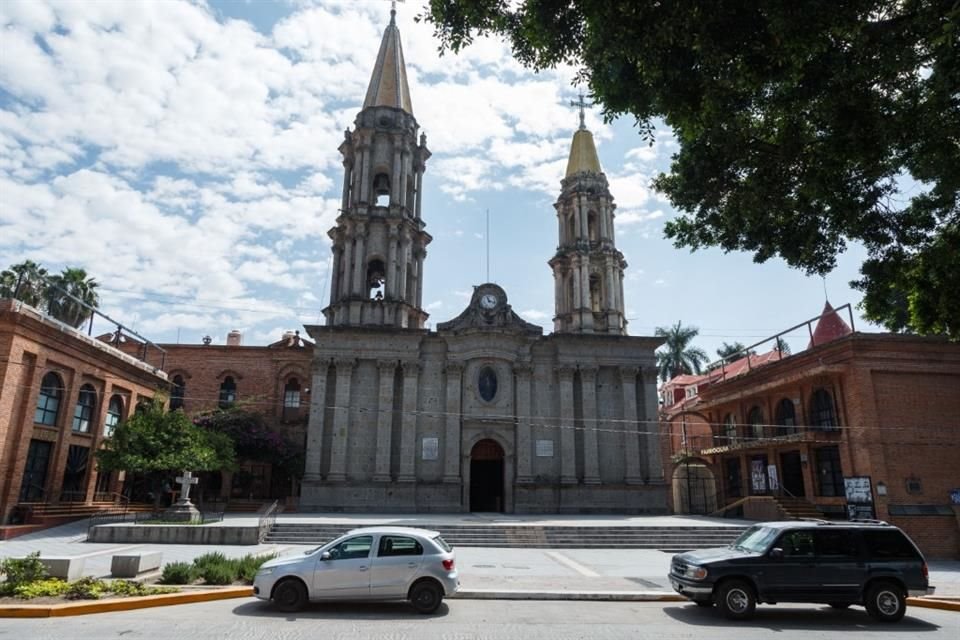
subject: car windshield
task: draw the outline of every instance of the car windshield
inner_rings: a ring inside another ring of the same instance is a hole
[[[753,526],[748,529],[730,545],[731,548],[752,553],[760,553],[764,552],[778,534],[778,530],[772,528],[761,526]]]

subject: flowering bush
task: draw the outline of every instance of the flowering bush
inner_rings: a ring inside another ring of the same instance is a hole
[[[297,476],[302,474],[304,464],[303,453],[296,445],[280,433],[270,428],[261,414],[238,408],[223,409],[196,415],[193,419],[194,424],[207,429],[227,435],[233,442],[236,454],[238,458],[274,464],[281,467],[291,475]]]

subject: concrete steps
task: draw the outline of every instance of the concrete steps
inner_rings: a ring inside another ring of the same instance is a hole
[[[437,531],[453,546],[524,548],[627,548],[654,549],[673,552],[728,545],[746,528],[738,526],[717,527],[705,526],[641,527],[565,526],[495,525],[436,525],[425,522],[417,523],[418,527]],[[277,522],[267,536],[265,542],[293,544],[323,544],[357,526],[351,525],[296,523]],[[384,526],[372,524],[368,526]]]
[[[816,519],[824,517],[822,512],[813,504],[802,498],[774,497],[775,501],[777,502],[781,509],[788,517],[797,519],[810,518]]]

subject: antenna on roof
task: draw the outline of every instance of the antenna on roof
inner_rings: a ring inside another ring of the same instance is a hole
[[[828,302],[828,295],[827,293],[826,278],[824,274],[822,277],[821,275],[823,287],[825,299],[825,302]]]

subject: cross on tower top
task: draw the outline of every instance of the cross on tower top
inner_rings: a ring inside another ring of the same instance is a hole
[[[391,13],[390,11],[391,16],[390,23],[395,25],[396,5],[398,0],[391,0]],[[400,0],[398,1],[402,2],[405,0]]]
[[[593,106],[593,103],[589,103],[584,100],[585,96],[581,90],[577,101],[570,101],[570,106],[579,107],[579,112],[580,122],[579,129],[583,130],[586,129],[585,124],[585,111],[586,107]]]

